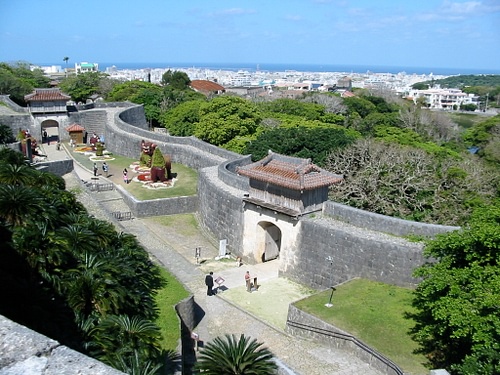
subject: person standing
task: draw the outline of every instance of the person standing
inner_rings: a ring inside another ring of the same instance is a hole
[[[102,166],[103,171],[103,175],[105,172],[107,178],[109,175],[109,167],[105,161]]]
[[[96,163],[94,163],[93,166],[93,170],[94,176],[98,176],[97,175],[98,168]]]
[[[245,280],[247,291],[247,292],[251,292],[251,288],[252,286],[251,281],[251,277],[249,271],[246,271],[245,276]]]
[[[212,296],[214,294],[212,289],[214,284],[213,276],[213,272],[211,271],[205,278],[205,283],[207,287],[207,294],[208,296]]]
[[[48,135],[45,129],[43,131],[42,140],[42,144],[46,142],[47,142],[48,138]]]

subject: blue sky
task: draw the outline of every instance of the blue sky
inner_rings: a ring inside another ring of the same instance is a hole
[[[275,63],[428,67],[500,70],[500,0],[463,1],[459,0],[185,0],[145,0],[141,1],[89,0],[80,1],[0,0],[0,61],[10,62],[21,60],[37,64],[46,63],[64,64],[62,58],[68,55],[70,64],[83,61],[120,63],[131,62],[171,63],[192,62],[217,63]]]

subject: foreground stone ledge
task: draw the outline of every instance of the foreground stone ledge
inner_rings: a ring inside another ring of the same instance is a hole
[[[35,375],[71,375],[75,374],[84,375],[119,375],[123,373],[92,358],[88,357],[30,329],[16,323],[0,315],[0,375],[22,375],[26,374]]]

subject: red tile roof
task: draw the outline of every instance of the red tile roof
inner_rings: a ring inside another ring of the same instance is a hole
[[[297,158],[281,155],[270,152],[268,156],[257,162],[237,168],[237,173],[259,181],[271,183],[278,186],[300,191],[311,190],[331,185],[343,181],[343,176],[334,174],[318,167],[308,159]]]
[[[206,93],[215,92],[224,92],[225,88],[222,86],[214,82],[206,80],[192,80],[190,84],[190,85],[194,90]]]
[[[86,129],[84,127],[78,124],[73,124],[67,127],[66,126],[66,131],[70,132],[74,132],[83,131]]]
[[[71,97],[67,95],[62,93],[59,88],[36,88],[33,93],[29,94],[24,97],[25,101],[29,102],[34,101],[67,101],[71,99]]]

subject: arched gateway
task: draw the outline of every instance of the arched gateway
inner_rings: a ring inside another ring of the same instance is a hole
[[[268,156],[257,162],[237,168],[237,174],[249,177],[250,190],[248,196],[244,196],[244,227],[242,256],[255,262],[262,262],[276,259],[295,245],[299,231],[301,216],[321,210],[323,202],[328,199],[328,186],[342,181],[342,176],[331,173],[312,164],[310,159],[303,159],[285,156],[270,152]]]

